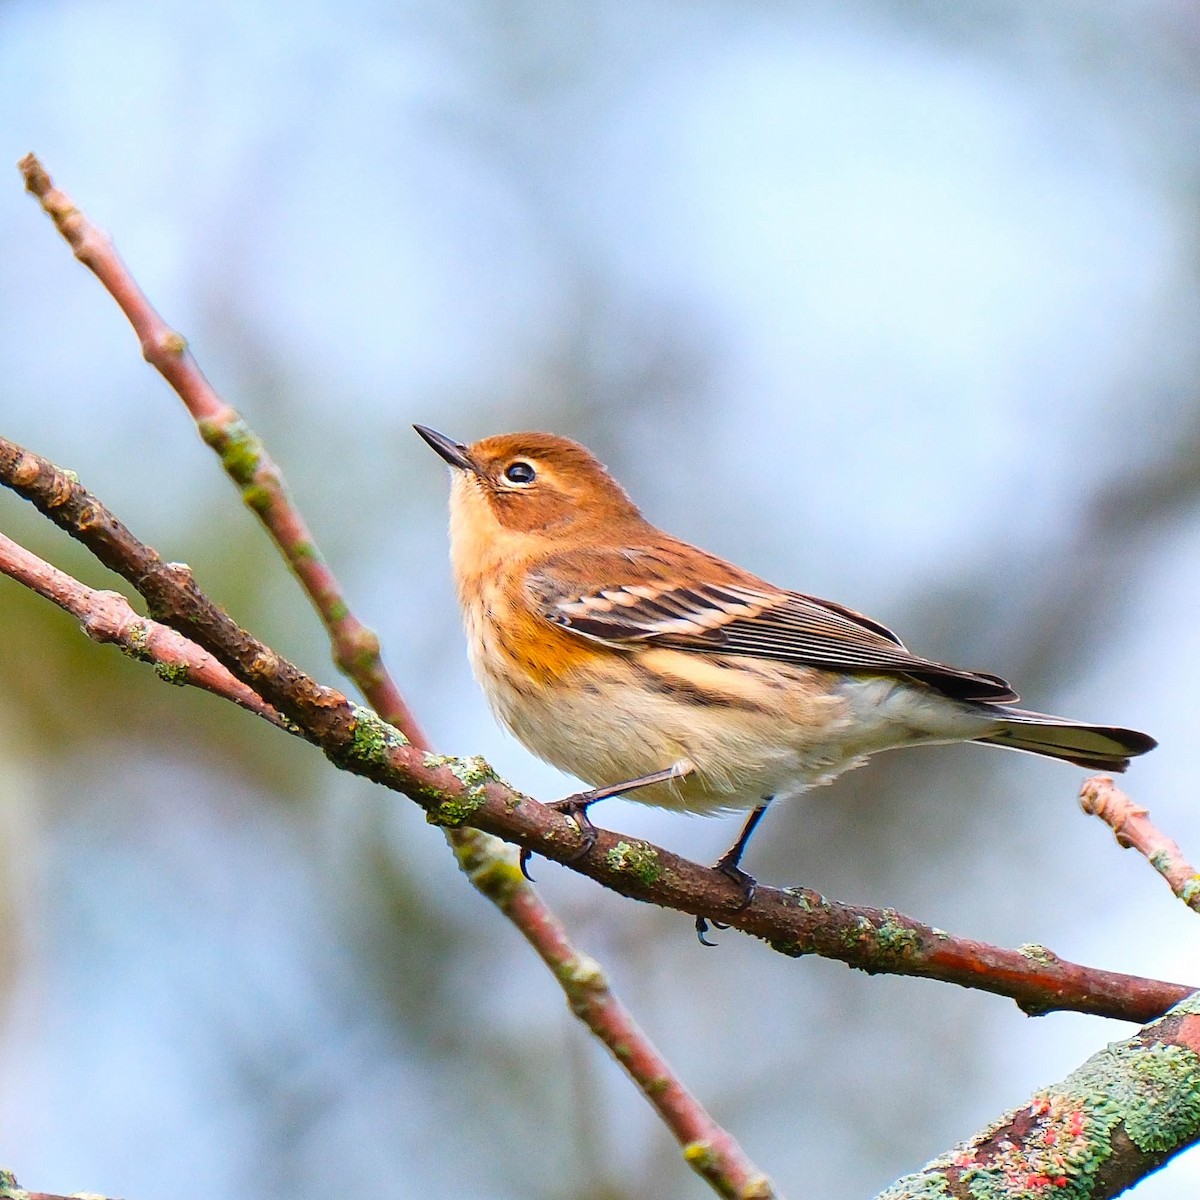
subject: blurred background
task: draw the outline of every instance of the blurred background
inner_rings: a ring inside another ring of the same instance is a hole
[[[440,749],[483,754],[518,787],[550,799],[575,788],[496,729],[468,672],[446,558],[445,468],[409,430],[419,420],[465,441],[505,429],[548,428],[583,440],[623,479],[651,519],[778,582],[839,600],[895,626],[916,651],[1012,678],[1028,706],[1148,730],[1162,741],[1126,786],[1195,857],[1200,851],[1193,771],[1200,533],[1199,19],[1181,2],[647,0],[635,5],[474,0],[316,3],[10,0],[0,8],[0,161],[33,151],[117,245],[162,314],[188,337],[210,379],[265,437],[357,607]],[[30,1188],[181,1200],[226,1192],[254,1199],[349,1194],[603,1200],[708,1196],[638,1095],[568,1015],[558,990],[511,928],[469,888],[415,806],[328,767],[315,752],[207,695],[163,687],[149,670],[87,642],[58,610],[0,579],[0,1158]],[[731,931],[704,951],[685,917],[634,905],[541,861],[538,883],[686,1080],[788,1195],[864,1198],[1067,1071],[1129,1026],[1061,1013],[1033,1021],[998,997],[782,957]],[[898,909],[956,932],[1008,945],[1039,941],[1078,962],[1200,983],[1197,925],[1146,864],[1076,810],[1076,769],[971,746],[888,756],[768,818],[746,863],[763,880]],[[196,573],[241,622],[326,681],[337,682],[318,623],[116,309],[23,192],[15,167],[0,190],[5,269],[0,274],[0,432],[76,471],[139,535]],[[729,845],[738,821],[689,819],[610,800],[597,820],[707,861]],[[114,579],[6,493],[0,528],[98,587]],[[1190,1154],[1139,1188],[1139,1198],[1177,1197],[1200,1186],[1200,1155]]]

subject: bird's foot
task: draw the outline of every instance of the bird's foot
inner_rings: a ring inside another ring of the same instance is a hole
[[[589,817],[587,811],[591,804],[604,797],[593,790],[575,794],[545,805],[572,820],[579,831],[581,842],[579,848],[562,861],[569,863],[575,862],[588,854],[595,844],[599,832]],[[527,868],[533,852],[523,847],[519,859],[520,869],[527,880],[534,882]]]
[[[742,889],[742,898],[734,912],[741,912],[752,902],[757,888],[757,880],[738,865],[740,854],[736,855],[732,850],[724,855],[713,864],[713,869],[718,870]],[[698,916],[695,921],[695,926],[697,937],[701,944],[708,947],[714,947],[718,944],[705,937],[710,928],[721,930],[730,927],[724,923]]]

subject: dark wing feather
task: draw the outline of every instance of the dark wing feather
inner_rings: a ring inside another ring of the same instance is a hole
[[[1006,682],[997,676],[961,670],[911,654],[891,630],[849,609],[810,596],[773,589],[759,582],[683,583],[651,578],[590,593],[571,583],[569,571],[560,573],[551,566],[526,580],[530,594],[544,618],[581,636],[619,647],[651,645],[693,652],[737,654],[838,671],[909,675],[926,681],[950,697],[1008,703],[1018,698]]]

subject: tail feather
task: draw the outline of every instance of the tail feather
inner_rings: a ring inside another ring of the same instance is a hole
[[[1049,715],[1008,708],[1000,708],[996,729],[977,741],[1063,760],[1090,770],[1125,772],[1131,758],[1148,752],[1157,745],[1156,740],[1143,733],[1123,728],[1085,724]]]

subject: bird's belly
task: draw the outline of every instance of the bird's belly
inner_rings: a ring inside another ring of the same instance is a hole
[[[668,783],[635,790],[628,797],[649,804],[700,813],[753,808],[769,797],[784,797],[829,780],[863,761],[864,752],[853,735],[853,708],[838,690],[845,677],[814,669],[736,657],[701,656],[668,650],[642,651],[629,655],[609,650],[592,657],[545,688],[500,654],[473,655],[475,670],[496,716],[536,755],[593,786],[609,786],[679,764],[692,764],[691,772]]]

